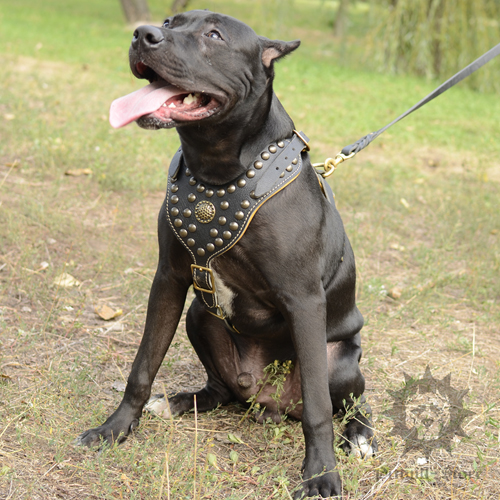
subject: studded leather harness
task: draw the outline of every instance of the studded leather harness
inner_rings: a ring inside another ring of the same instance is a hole
[[[292,138],[270,144],[252,163],[245,173],[225,185],[215,186],[198,181],[185,165],[180,147],[170,164],[166,201],[167,220],[175,235],[189,253],[193,261],[191,266],[194,288],[201,292],[201,297],[208,312],[225,321],[229,328],[237,332],[227,317],[218,301],[213,272],[210,266],[211,260],[233,247],[243,235],[258,209],[270,198],[297,178],[302,169],[302,161],[301,152],[308,149],[308,139],[305,134],[294,131]],[[325,187],[320,179],[325,196]]]

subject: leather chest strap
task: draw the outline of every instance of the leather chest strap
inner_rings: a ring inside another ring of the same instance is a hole
[[[297,178],[302,168],[302,160],[301,153],[304,148],[304,140],[294,135],[291,139],[287,139],[270,144],[253,162],[241,176],[222,186],[214,186],[198,181],[184,164],[181,148],[177,152],[170,165],[166,200],[167,218],[169,225],[178,239],[187,250],[193,260],[192,269],[194,287],[201,292],[202,297],[208,310],[219,317],[223,318],[223,313],[218,304],[213,273],[210,267],[211,260],[233,247],[243,235],[256,212],[265,202],[291,182]]]

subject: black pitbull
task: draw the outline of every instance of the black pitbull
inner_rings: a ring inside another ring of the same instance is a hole
[[[256,35],[252,29],[234,18],[205,11],[192,11],[167,19],[162,27],[142,26],[135,31],[130,50],[130,65],[134,76],[151,81],[148,86],[113,103],[110,121],[117,128],[136,120],[141,127],[155,129],[176,127],[182,143],[170,169],[167,199],[159,214],[159,263],[150,294],[145,330],[121,404],[102,426],[82,433],[78,441],[85,446],[123,440],[138,424],[144,406],[150,397],[152,383],[174,336],[189,288],[194,283],[196,294],[187,316],[187,333],[208,374],[206,386],[195,394],[198,411],[206,411],[235,400],[243,404],[259,391],[265,367],[274,362],[291,362],[279,405],[272,397],[274,389],[266,387],[258,396],[261,412],[257,419],[278,421],[285,412],[302,421],[306,449],[302,484],[295,498],[306,496],[333,496],[341,494],[341,482],[334,457],[332,415],[354,406],[353,415],[344,432],[344,448],[361,456],[371,456],[376,450],[369,407],[362,395],[365,384],[358,363],[361,357],[360,332],[364,321],[355,304],[355,266],[353,253],[336,208],[326,196],[301,139],[294,132],[294,124],[273,92],[274,62],[296,49],[300,42],[273,41]],[[171,413],[180,414],[194,408],[194,393],[180,393],[169,399]]]

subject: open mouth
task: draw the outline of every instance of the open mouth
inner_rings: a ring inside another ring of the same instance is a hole
[[[206,93],[183,89],[168,82],[159,76],[154,70],[140,61],[136,66],[136,70],[139,75],[149,80],[150,84],[130,94],[117,99],[111,104],[110,113],[110,124],[115,128],[119,128],[139,119],[139,124],[151,128],[168,128],[174,126],[179,122],[197,121],[213,115],[220,107],[219,102],[213,97]]]

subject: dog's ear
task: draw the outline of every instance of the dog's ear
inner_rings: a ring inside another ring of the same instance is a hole
[[[278,40],[271,40],[267,38],[261,36],[259,37],[262,49],[262,61],[265,67],[270,68],[275,60],[277,60],[287,55],[297,48],[300,44],[300,40],[290,41],[292,42],[286,42]]]

